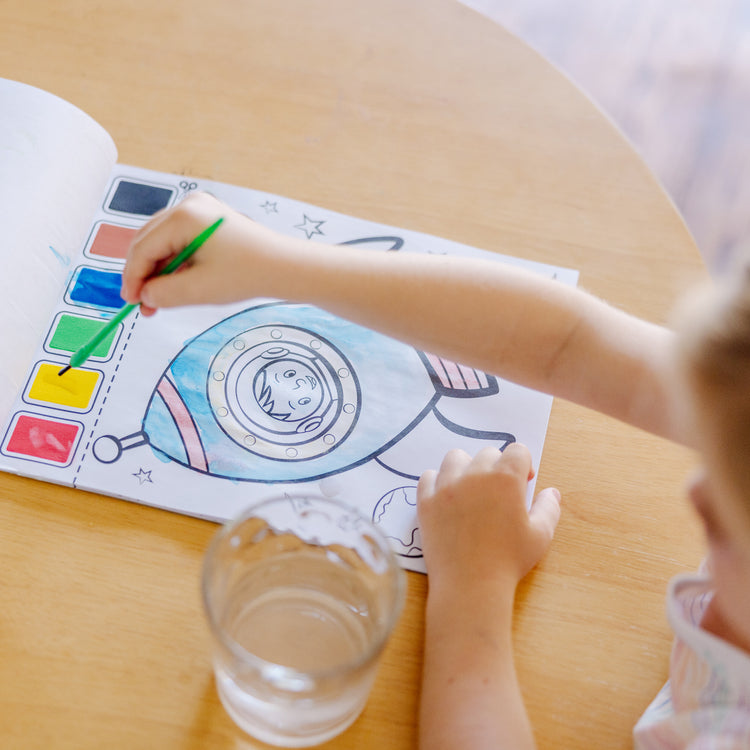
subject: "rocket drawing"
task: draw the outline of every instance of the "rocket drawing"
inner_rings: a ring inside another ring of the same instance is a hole
[[[441,398],[482,398],[499,392],[496,378],[423,352],[310,305],[272,302],[257,304],[222,321],[190,340],[171,362],[155,386],[138,431],[121,438],[104,434],[93,443],[94,456],[103,463],[114,463],[124,451],[147,443],[157,453],[194,471],[234,480],[264,482],[293,482],[317,479],[350,469],[386,452],[432,411],[443,427],[454,432],[498,443],[501,448],[516,439],[510,433],[478,430],[451,422],[434,408]],[[396,251],[403,241],[391,237],[351,241],[343,244],[388,240]]]
[[[119,440],[110,435],[99,437],[93,448],[98,460],[112,463],[124,450],[146,443],[162,455],[195,471],[238,480],[266,482],[294,482],[323,477],[349,469],[383,453],[409,432],[442,397],[474,398],[496,394],[498,387],[496,378],[425,353],[312,306],[279,302],[256,305],[228,318],[191,340],[175,357],[157,383],[143,417],[140,431]],[[480,433],[477,437],[499,441],[503,446],[515,439],[506,432]],[[438,415],[445,427],[467,434],[471,428],[453,425]]]

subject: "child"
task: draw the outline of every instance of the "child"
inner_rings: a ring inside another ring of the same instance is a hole
[[[669,587],[668,609],[676,637],[671,680],[634,729],[638,748],[737,748],[750,746],[750,475],[746,463],[750,455],[750,270],[725,289],[692,304],[677,334],[620,312],[584,292],[498,264],[450,257],[368,252],[349,247],[322,245],[282,236],[225,207],[209,196],[199,193],[156,217],[137,234],[123,274],[123,297],[150,316],[158,307],[235,301],[260,295],[308,302],[426,350],[595,409],[661,435],[688,443],[700,434],[705,471],[693,480],[690,495],[707,531],[709,575],[678,578]],[[547,550],[559,517],[559,493],[552,488],[539,492],[528,514],[525,507],[526,484],[533,471],[527,449],[513,444],[502,453],[487,448],[472,459],[461,451],[449,452],[438,471],[425,472],[418,486],[418,507],[429,586],[420,736],[423,749],[535,747],[514,671],[511,638],[512,605],[517,584]],[[149,278],[173,255],[221,214],[227,220],[186,268],[173,275]],[[500,319],[503,325],[478,327],[472,321]],[[685,390],[678,395],[671,386],[676,377]]]

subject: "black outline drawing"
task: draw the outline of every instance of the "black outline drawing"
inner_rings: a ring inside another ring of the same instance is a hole
[[[319,228],[326,223],[326,220],[315,220],[310,218],[307,214],[303,214],[303,220],[301,224],[294,225],[294,228],[304,232],[308,240],[312,239],[312,237],[318,235],[323,236],[325,233]]]
[[[397,487],[388,492],[379,499],[372,513],[372,521],[381,528],[390,542],[393,549],[399,556],[409,558],[423,558],[421,543],[421,538],[416,516],[416,485],[406,485]],[[407,507],[409,518],[406,525],[399,521],[405,507]]]

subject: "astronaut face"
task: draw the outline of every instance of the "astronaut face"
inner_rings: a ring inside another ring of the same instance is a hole
[[[323,397],[323,389],[317,374],[310,366],[296,358],[290,357],[273,361],[262,368],[255,376],[253,384],[253,393],[258,404],[265,413],[277,420],[288,422],[298,422],[314,414],[321,404]]]

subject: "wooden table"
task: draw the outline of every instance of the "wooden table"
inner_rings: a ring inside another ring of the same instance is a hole
[[[0,6],[0,75],[41,87],[77,104],[110,130],[126,163],[256,187],[373,220],[440,235],[469,244],[580,269],[582,286],[637,314],[663,322],[677,292],[704,272],[694,245],[671,203],[632,149],[599,110],[544,60],[506,32],[452,0],[290,0],[270,4],[261,0],[124,0],[116,2],[5,0]],[[155,748],[260,748],[236,729],[223,712],[214,689],[197,586],[202,553],[215,527],[208,522],[4,474],[0,480],[0,747],[9,748]],[[632,725],[665,679],[671,641],[662,606],[668,577],[699,564],[703,541],[682,497],[683,478],[693,460],[689,452],[559,400],[553,408],[538,486],[557,485],[564,495],[564,513],[553,548],[520,589],[515,629],[520,678],[541,748],[629,748]],[[426,577],[410,573],[406,609],[388,650],[364,716],[330,748],[415,748]]]

